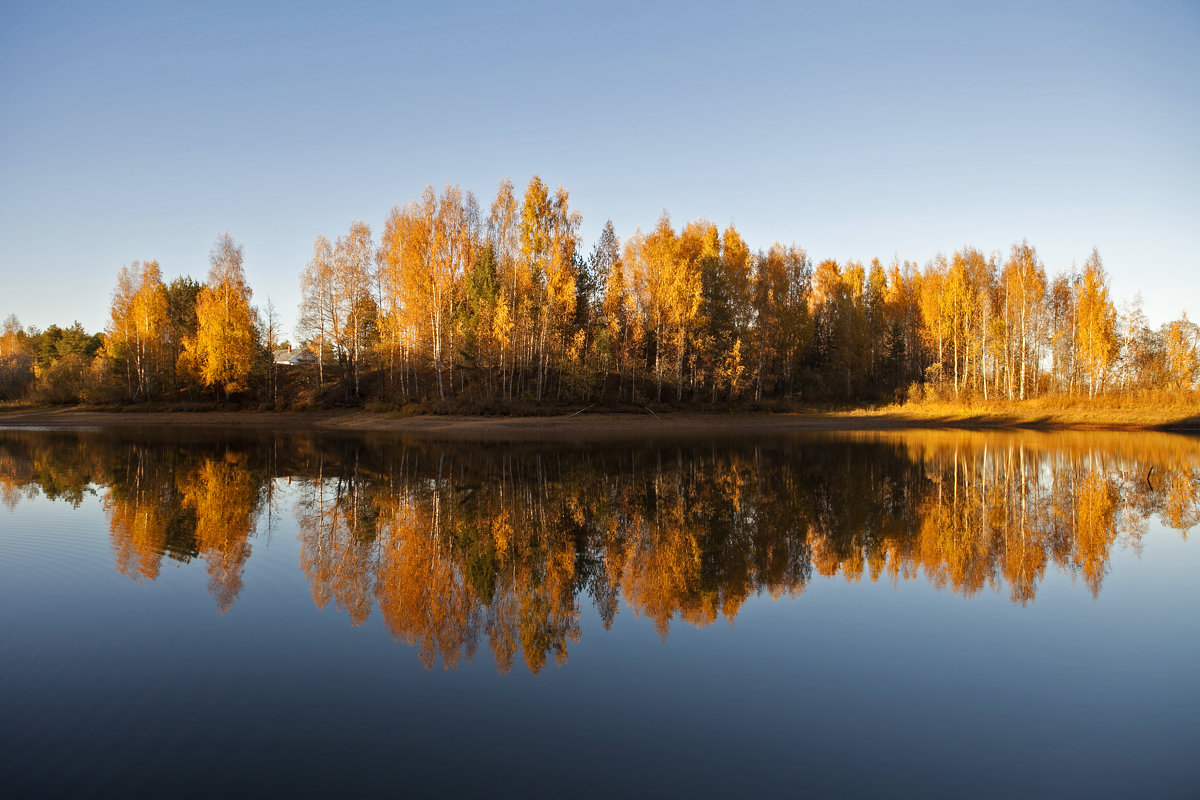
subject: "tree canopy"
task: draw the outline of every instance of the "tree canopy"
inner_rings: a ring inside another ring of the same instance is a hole
[[[93,337],[77,326],[26,331],[13,317],[0,338],[0,400],[40,395],[63,402],[244,397],[290,403],[363,402],[501,405],[548,402],[705,405],[748,402],[873,402],[932,396],[959,401],[1074,396],[1145,390],[1195,392],[1200,373],[1197,326],[1185,317],[1152,330],[1138,304],[1115,304],[1100,254],[1093,249],[1082,264],[1050,275],[1032,243],[1019,241],[1006,254],[967,247],[936,255],[926,263],[815,259],[795,242],[754,249],[732,223],[723,229],[702,217],[678,225],[665,210],[652,227],[619,238],[610,220],[587,255],[579,235],[582,219],[564,186],[553,189],[535,175],[522,191],[504,179],[486,210],[471,191],[450,185],[392,209],[377,237],[361,220],[331,239],[319,234],[301,274],[297,348],[307,356],[281,374],[272,363],[278,318],[260,319],[247,282],[242,249],[227,232],[217,239],[204,283],[183,276],[165,284],[158,261],[134,261],[119,270],[106,331]]]

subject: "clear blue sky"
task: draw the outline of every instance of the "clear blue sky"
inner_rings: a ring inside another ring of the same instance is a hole
[[[361,217],[377,231],[392,205],[415,199],[426,184],[460,183],[488,204],[501,177],[523,185],[533,173],[570,189],[588,249],[608,217],[623,238],[667,209],[678,224],[701,215],[721,225],[734,222],[754,249],[777,241],[802,243],[815,259],[927,259],[969,243],[989,253],[1028,237],[1052,274],[1100,249],[1118,301],[1141,292],[1153,323],[1200,311],[1200,9],[1195,2],[1079,3],[625,3],[583,8],[557,2],[280,5],[5,2],[0,7],[0,318],[14,311],[26,325],[71,324],[103,328],[116,272],[132,260],[158,259],[166,276],[205,276],[209,249],[224,229],[243,245],[255,302],[272,299],[290,330],[299,298],[298,280],[317,234],[337,235]]]

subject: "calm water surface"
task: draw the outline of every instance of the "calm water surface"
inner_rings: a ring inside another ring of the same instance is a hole
[[[0,431],[0,784],[19,793],[100,792],[204,796],[261,791],[322,794],[360,791],[548,796],[1089,796],[1193,797],[1200,793],[1200,549],[1188,534],[1200,521],[1200,440],[1159,434],[859,434],[597,445],[403,442],[400,438],[214,432],[167,435]]]

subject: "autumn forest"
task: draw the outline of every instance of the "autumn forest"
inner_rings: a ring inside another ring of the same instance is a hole
[[[218,237],[204,282],[183,276],[166,283],[157,261],[135,261],[119,270],[106,330],[92,333],[79,326],[25,329],[10,315],[0,336],[0,400],[71,403],[248,401],[277,408],[368,403],[483,409],[563,405],[823,403],[1083,397],[1148,390],[1194,391],[1200,374],[1200,329],[1185,317],[1152,329],[1138,303],[1117,306],[1099,254],[1093,250],[1080,265],[1051,276],[1028,241],[991,255],[967,246],[924,263],[813,260],[801,246],[777,244],[755,251],[731,224],[723,230],[702,218],[677,226],[665,212],[649,231],[636,230],[622,242],[609,222],[588,252],[580,238],[581,217],[563,187],[552,190],[535,176],[522,193],[507,179],[485,209],[471,192],[452,185],[393,210],[378,235],[361,221],[333,239],[317,236],[310,261],[298,269],[303,300],[294,337],[282,330],[277,308],[254,306],[240,247],[228,233]]]

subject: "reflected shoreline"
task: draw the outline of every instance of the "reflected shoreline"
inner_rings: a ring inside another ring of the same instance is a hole
[[[1067,573],[1095,597],[1101,593],[1114,547],[1139,547],[1151,519],[1184,534],[1200,522],[1200,440],[1166,434],[895,431],[795,434],[767,439],[719,437],[633,444],[437,443],[383,435],[303,433],[109,430],[96,433],[0,431],[0,502],[11,508],[33,497],[75,504],[96,493],[106,514],[115,568],[134,581],[154,581],[165,561],[202,563],[215,604],[222,614],[235,604],[265,515],[291,515],[298,528],[301,566],[317,608],[336,607],[358,626],[376,612],[394,639],[416,647],[424,664],[453,668],[485,642],[501,672],[520,660],[534,674],[552,660],[561,665],[580,636],[584,602],[610,627],[624,604],[666,638],[674,621],[701,627],[734,617],[753,595],[798,596],[816,576],[898,582],[919,579],[967,598],[987,589],[1005,593],[1015,604],[1031,603],[1049,569]]]

